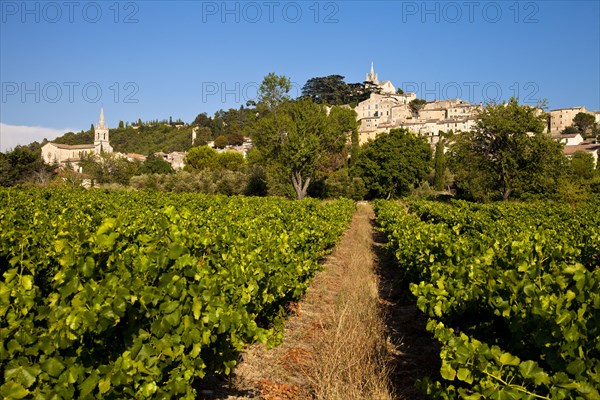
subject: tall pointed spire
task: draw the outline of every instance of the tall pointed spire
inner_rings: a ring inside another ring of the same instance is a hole
[[[371,65],[371,69],[369,73],[367,73],[366,77],[366,81],[375,84],[379,84],[378,77],[376,73],[374,71],[374,64],[372,61]]]
[[[100,117],[98,124],[98,128],[101,129],[107,129],[105,121],[104,114],[103,106],[101,106]]]

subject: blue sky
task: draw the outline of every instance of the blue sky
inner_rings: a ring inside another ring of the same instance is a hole
[[[494,99],[503,100],[515,95],[528,105],[546,97],[550,109],[583,105],[592,110],[600,110],[600,1],[236,1],[19,1],[0,0],[0,150],[27,143],[35,138],[52,137],[69,130],[85,130],[98,119],[100,104],[104,105],[108,126],[115,127],[119,121],[178,118],[190,123],[200,111],[212,114],[222,108],[238,107],[254,97],[259,83],[269,71],[290,77],[297,92],[310,77],[340,74],[349,82],[363,81],[372,61],[379,77],[429,100],[458,97],[476,103]]]

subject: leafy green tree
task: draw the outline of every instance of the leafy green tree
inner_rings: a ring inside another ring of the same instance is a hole
[[[344,77],[340,75],[328,75],[330,76],[310,78],[302,88],[302,96],[309,97],[315,102],[320,104],[339,105],[357,103],[368,98],[373,91],[377,91],[379,88],[375,86],[362,83],[349,83],[344,82]]]
[[[117,183],[123,185],[127,185],[131,177],[140,174],[140,164],[137,162],[131,162],[124,158],[120,157],[115,153],[102,153],[98,155],[87,155],[82,158],[80,165],[84,174],[90,176],[94,183],[102,184],[109,183]]]
[[[273,111],[282,103],[290,99],[289,92],[291,89],[291,83],[290,79],[284,76],[279,76],[272,72],[263,79],[258,91],[258,102],[263,104],[268,110]]]
[[[455,181],[459,188],[476,197],[484,198],[495,193],[500,193],[503,200],[508,200],[514,189],[527,190],[536,184],[534,177],[539,177],[538,172],[544,170],[547,176],[555,177],[561,167],[562,154],[560,150],[561,146],[542,133],[545,126],[544,116],[535,116],[535,108],[519,105],[517,99],[511,98],[508,102],[500,104],[489,104],[479,113],[477,123],[473,131],[456,135],[451,147],[451,157]],[[551,165],[555,160],[559,161],[557,165]]]
[[[405,93],[404,92],[401,88],[397,88],[396,93],[397,94],[401,95]]]
[[[390,198],[408,194],[430,173],[432,156],[431,147],[423,137],[416,137],[404,129],[393,129],[387,134],[381,134],[373,141],[368,143],[362,148],[357,160],[352,167],[354,175],[363,179],[366,189],[368,198]]]
[[[118,126],[119,129],[124,129],[125,127],[124,122],[121,120],[120,119]]]
[[[221,135],[214,139],[214,146],[219,149],[224,149],[228,144],[229,143],[227,138],[225,135]]]
[[[251,157],[267,167],[268,174],[272,177],[277,177],[292,184],[296,198],[301,199],[305,197],[311,181],[316,177],[319,163],[332,158],[344,148],[345,144],[343,128],[346,124],[344,114],[334,111],[335,121],[330,124],[325,108],[313,102],[308,98],[303,98],[297,101],[281,103],[276,117],[274,113],[268,113],[259,119],[254,128],[253,140],[256,148]]]
[[[205,145],[191,148],[187,153],[185,161],[186,169],[199,170],[214,168],[216,166],[218,153],[217,151],[210,147]]]
[[[446,169],[444,153],[444,141],[440,138],[436,145],[434,162],[435,168],[434,185],[434,189],[439,191],[444,190],[445,180],[445,169]]]
[[[576,151],[573,155],[570,161],[570,171],[573,176],[579,179],[587,180],[592,178],[594,175],[594,160],[593,155],[582,151]]]
[[[243,144],[244,142],[244,134],[238,131],[237,132],[233,132],[227,135],[226,138],[227,136],[228,145],[235,146],[239,146]]]
[[[591,133],[592,129],[596,123],[593,115],[586,113],[581,112],[576,114],[573,120],[573,125],[577,128],[579,132],[586,135]]]
[[[48,174],[52,175],[53,166],[45,165],[41,157],[41,149],[38,143],[35,142],[27,146],[17,146],[12,150],[4,153],[0,153],[0,186],[11,186],[30,181],[37,181],[42,184],[49,179]]]
[[[194,146],[198,146],[207,145],[210,140],[211,142],[212,138],[212,134],[211,129],[205,126],[199,126],[201,127],[197,127],[196,134],[196,138],[193,144]]]
[[[233,151],[225,151],[217,155],[216,162],[219,168],[232,171],[243,171],[245,168],[245,161],[244,156],[240,153]]]
[[[172,167],[170,163],[163,158],[155,155],[153,154],[148,155],[146,159],[142,164],[140,172],[144,174],[169,174],[175,172]]]

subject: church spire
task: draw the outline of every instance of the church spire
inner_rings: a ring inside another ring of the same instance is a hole
[[[371,69],[369,73],[367,73],[366,77],[366,81],[377,85],[378,83],[379,85],[378,76],[374,71],[374,64],[372,61],[371,65]]]
[[[100,117],[98,124],[98,128],[101,129],[107,129],[105,121],[104,114],[103,106],[101,106]]]

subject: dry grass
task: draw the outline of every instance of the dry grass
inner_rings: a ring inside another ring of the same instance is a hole
[[[382,400],[393,399],[390,380],[391,357],[386,349],[386,329],[378,297],[378,278],[374,270],[374,259],[371,221],[373,217],[372,207],[363,203],[356,212],[350,227],[326,261],[324,270],[317,273],[307,292],[301,301],[291,306],[292,316],[286,321],[282,345],[267,350],[263,345],[253,345],[244,352],[241,363],[236,367],[232,383],[240,392],[257,391],[261,400]],[[247,399],[254,397],[224,396],[219,398],[231,400]]]
[[[373,269],[372,234],[370,219],[373,213],[368,205],[359,205],[359,209],[353,222],[352,234],[345,238],[336,249],[337,268],[333,269],[329,279],[335,282],[336,292],[333,301],[325,306],[319,321],[321,334],[319,339],[314,345],[308,377],[315,398],[324,400],[353,399],[392,399],[388,353],[386,347],[386,328],[381,313],[378,301],[378,281]]]

